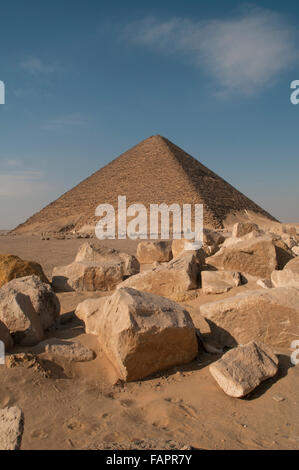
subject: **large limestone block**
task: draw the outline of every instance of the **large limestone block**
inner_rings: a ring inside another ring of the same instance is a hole
[[[169,241],[142,241],[138,243],[137,250],[137,257],[138,261],[142,264],[151,264],[155,262],[167,262],[172,259],[172,255],[171,242]]]
[[[5,324],[1,321],[0,322],[0,341],[2,341],[4,345],[5,351],[9,351],[13,346],[14,343],[11,335],[9,330]],[[0,351],[2,352],[1,348],[1,344],[0,347]],[[1,361],[1,357],[0,359]]]
[[[213,302],[206,303],[200,306],[200,312],[211,324],[213,337],[223,346],[227,346],[231,347],[237,344],[245,344],[254,338],[265,343],[275,347],[289,347],[292,341],[299,338],[299,290],[292,287],[278,287],[280,288],[262,289],[254,291],[247,291],[232,297]]]
[[[259,277],[270,277],[272,271],[276,268],[278,264],[275,245],[272,238],[265,236],[247,241],[243,241],[222,249],[214,255],[206,259],[206,263],[219,269],[229,270],[233,270]]]
[[[258,225],[254,223],[250,222],[239,222],[235,224],[234,225],[232,231],[232,237],[233,237],[237,238],[242,237],[247,234],[254,231],[258,231],[259,229]]]
[[[50,285],[41,281],[39,277],[33,275],[15,279],[11,281],[2,287],[2,292],[7,292],[10,290],[29,296],[33,307],[41,321],[42,328],[45,330],[55,327],[59,322],[60,304],[58,299]]]
[[[222,293],[227,292],[234,287],[241,285],[241,277],[239,272],[233,271],[202,271],[201,273],[202,289],[204,294],[218,294]]]
[[[124,278],[122,269],[120,264],[116,263],[85,261],[87,262],[74,262],[67,266],[55,267],[53,271],[52,283],[53,287],[56,291],[95,291],[99,290],[108,291],[112,290],[116,287],[118,283],[122,282]]]
[[[86,242],[81,245],[77,253],[75,260],[76,262],[109,263],[113,263],[121,266],[122,274],[125,277],[130,276],[136,274],[140,271],[140,267],[139,263],[135,257],[126,253],[113,249],[108,248],[104,246],[94,243]]]
[[[0,290],[0,319],[8,329],[13,336],[15,342],[25,346],[29,346],[34,345],[41,341],[44,335],[40,317],[37,314],[33,306],[29,296],[9,287],[6,283]]]
[[[271,281],[274,287],[289,286],[295,287],[299,289],[299,258],[294,258],[286,264],[283,270],[276,270],[272,272],[271,277]]]
[[[200,266],[204,265],[206,256],[206,253],[203,248],[202,248],[195,250],[187,250],[189,244],[194,242],[189,240],[182,238],[184,239],[176,239],[172,241],[172,249],[173,257],[175,258],[183,256],[187,254],[194,254],[198,263]]]
[[[118,288],[127,287],[131,287],[142,291],[154,293],[163,296],[168,297],[174,300],[179,300],[186,291],[196,288],[198,284],[199,269],[196,257],[192,254],[187,254],[179,258],[176,258],[167,263],[147,271],[142,272],[125,280],[125,281],[118,285]]]
[[[6,255],[0,255],[0,287],[12,280],[17,278],[31,275],[35,275],[39,277],[41,281],[47,283],[49,282],[44,273],[42,267],[38,263],[31,261],[25,261],[18,257],[13,255],[8,254]]]
[[[278,368],[278,359],[270,347],[260,342],[252,341],[245,345],[241,345],[229,351],[209,367],[210,372],[218,384],[228,396],[240,398],[245,396],[252,391],[264,381],[276,375]]]
[[[108,300],[100,317],[99,336],[100,345],[114,366],[120,379],[127,381],[138,380],[156,372],[170,368],[176,365],[188,363],[196,357],[198,349],[195,329],[190,315],[183,307],[168,299],[148,293],[142,292],[129,288],[123,288],[116,291]]]
[[[8,451],[15,450],[19,450],[21,443],[22,436],[23,430],[23,416],[22,412],[20,408],[16,406],[8,408],[0,409],[0,450],[4,450]]]

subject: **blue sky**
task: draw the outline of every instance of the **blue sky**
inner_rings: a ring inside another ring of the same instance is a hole
[[[0,78],[6,85],[6,104],[0,106],[0,228],[11,228],[75,185],[124,151],[150,135],[161,134],[174,142],[283,221],[299,221],[298,146],[299,107],[290,103],[290,83],[299,78],[298,2],[264,1],[253,3],[237,1],[184,1],[170,0],[150,1],[51,0],[1,0]]]

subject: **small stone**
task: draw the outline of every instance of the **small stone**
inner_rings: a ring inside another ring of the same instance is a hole
[[[23,431],[23,416],[22,412],[20,408],[16,406],[8,408],[0,409],[0,450],[17,450],[20,448],[22,435]]]

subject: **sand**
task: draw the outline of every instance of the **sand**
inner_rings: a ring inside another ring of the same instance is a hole
[[[236,399],[226,396],[213,379],[208,370],[208,365],[219,357],[201,350],[197,359],[186,366],[172,369],[139,382],[113,386],[114,374],[109,361],[101,351],[95,337],[85,334],[83,324],[72,314],[76,305],[85,298],[96,296],[100,293],[79,293],[71,292],[60,294],[62,326],[52,335],[65,339],[74,339],[94,349],[98,355],[94,361],[70,365],[62,360],[54,363],[44,354],[39,356],[50,377],[45,377],[41,371],[24,367],[7,368],[0,365],[0,407],[17,405],[24,411],[25,423],[21,449],[74,449],[111,447],[111,442],[121,444],[140,440],[159,441],[159,447],[167,447],[167,441],[173,441],[198,449],[299,449],[299,366],[291,366],[289,350],[279,350],[280,367],[278,375],[264,383],[244,400]],[[84,240],[54,240],[44,241],[34,236],[9,236],[0,236],[0,253],[11,253],[40,263],[49,277],[54,266],[70,263]],[[136,250],[136,241],[106,241],[108,245],[134,254]],[[201,303],[234,295],[234,288],[231,292],[217,296],[201,295],[187,303],[197,308]],[[253,287],[249,284],[238,288],[238,292]]]

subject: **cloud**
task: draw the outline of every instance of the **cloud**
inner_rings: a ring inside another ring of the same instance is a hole
[[[47,184],[42,173],[38,171],[22,171],[20,172],[7,172],[5,173],[1,172],[0,177],[0,197],[14,197],[19,198],[23,196],[33,194],[37,191],[46,189]]]
[[[62,129],[66,127],[80,126],[85,124],[87,122],[85,116],[84,116],[80,113],[73,113],[69,114],[55,117],[47,121],[45,124],[41,125],[42,130],[53,130]]]
[[[40,58],[36,57],[28,57],[20,62],[20,67],[24,70],[35,76],[40,75],[46,75],[51,74],[57,71],[58,68],[56,64],[50,63],[44,63]]]
[[[292,26],[280,15],[267,10],[252,7],[245,12],[230,19],[218,19],[206,21],[195,21],[179,18],[172,18],[166,21],[160,21],[154,18],[149,18],[129,24],[124,30],[123,35],[131,44],[147,46],[165,54],[178,54],[192,62],[197,67],[206,73],[219,83],[224,93],[235,91],[247,94],[253,93],[277,79],[282,72],[289,68],[298,57],[296,50],[296,37]]]

